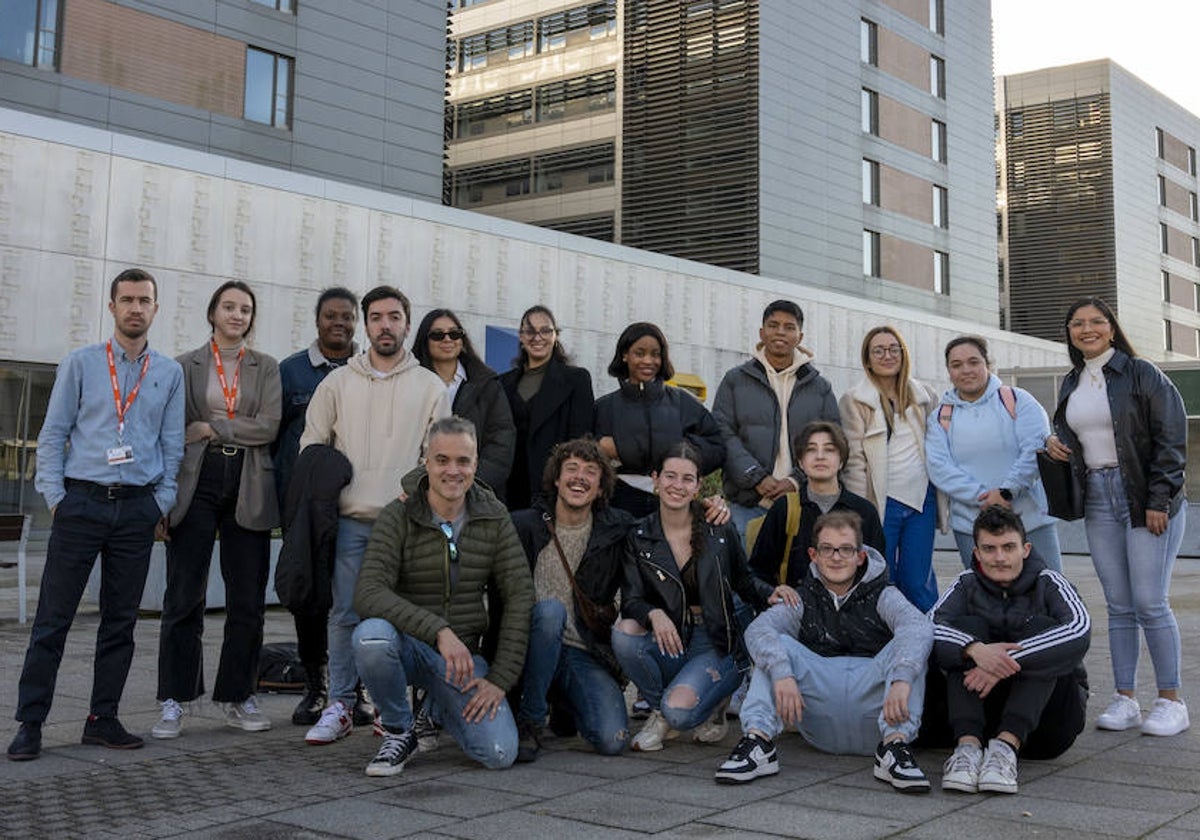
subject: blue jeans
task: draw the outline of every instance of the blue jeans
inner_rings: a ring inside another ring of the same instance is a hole
[[[890,581],[895,584],[911,603],[923,612],[927,612],[937,600],[937,583],[932,564],[932,557],[937,514],[937,496],[935,487],[930,482],[922,509],[918,511],[891,497],[887,497],[883,525],[886,546],[885,557]]]
[[[465,720],[462,713],[472,695],[462,691],[445,680],[446,664],[441,655],[427,644],[399,631],[387,620],[372,618],[362,621],[353,632],[353,645],[358,671],[378,710],[384,726],[393,731],[409,731],[413,725],[413,715],[407,692],[410,684],[427,691],[433,717],[446,729],[469,757],[479,762],[489,769],[503,769],[515,761],[518,745],[516,724],[507,700],[503,700],[493,719],[485,715],[481,721],[473,723]],[[474,658],[476,678],[486,676],[489,667],[484,659],[476,654]]]
[[[1170,519],[1167,530],[1162,535],[1154,536],[1144,527],[1132,528],[1125,488],[1118,467],[1088,472],[1085,502],[1085,526],[1093,564],[1104,591],[1109,621],[1109,644],[1116,690],[1135,690],[1139,646],[1138,627],[1144,633],[1159,691],[1180,688],[1181,653],[1180,632],[1168,600],[1172,569],[1184,535],[1185,507]]]
[[[346,517],[339,517],[332,582],[332,605],[328,619],[328,643],[329,699],[331,703],[340,699],[348,708],[354,705],[359,677],[351,635],[360,621],[353,608],[354,591],[372,528],[374,523]]]
[[[746,506],[732,502],[727,500],[727,504],[730,510],[731,520],[737,530],[739,536],[745,539],[746,529],[748,522],[757,517],[764,516],[768,510],[759,505]]]
[[[568,615],[562,603],[553,598],[536,602],[532,612],[531,629],[518,719],[542,725],[548,713],[547,696],[552,687],[558,688],[569,706],[579,733],[599,754],[616,755],[623,751],[629,740],[628,722],[623,693],[610,673],[588,651],[562,644],[562,638]]]
[[[683,655],[672,657],[661,652],[652,633],[629,635],[614,628],[612,635],[614,652],[624,671],[636,685],[652,709],[660,710],[670,727],[677,730],[692,729],[708,719],[717,705],[732,694],[741,681],[741,675],[732,655],[720,655],[714,647],[703,624],[694,628]],[[675,688],[690,688],[698,701],[692,706],[674,705]]]
[[[890,642],[873,657],[822,657],[792,637],[781,637],[804,703],[803,716],[797,728],[806,741],[818,750],[836,754],[873,754],[877,742],[897,733],[909,744],[916,738],[922,717],[925,685],[924,671],[914,680],[908,702],[909,718],[895,727],[883,719],[882,703],[890,684],[887,679],[895,642]],[[775,709],[772,679],[763,669],[755,668],[748,693],[739,715],[744,733],[755,728],[773,738],[784,731],[784,726]]]
[[[1042,559],[1046,568],[1062,573],[1061,554],[1056,524],[1051,523],[1027,532],[1026,538]],[[954,536],[965,570],[973,568],[974,539],[972,534],[955,531]]]

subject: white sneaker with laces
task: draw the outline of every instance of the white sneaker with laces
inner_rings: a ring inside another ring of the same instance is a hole
[[[224,703],[226,725],[246,731],[265,731],[271,729],[271,722],[257,705],[257,697],[252,694],[243,701],[236,703]]]
[[[1018,792],[1018,773],[1016,753],[1012,746],[999,739],[991,739],[985,752],[978,780],[978,791],[983,792],[1014,794]]]
[[[1135,699],[1119,693],[1115,693],[1105,711],[1098,717],[1096,725],[1098,729],[1113,731],[1122,731],[1139,726],[1142,722],[1141,710]]]
[[[972,794],[978,792],[979,775],[983,764],[983,750],[972,742],[958,745],[943,766],[942,790],[947,791],[955,791]]]
[[[1181,701],[1159,697],[1154,702],[1150,711],[1141,726],[1142,734],[1157,736],[1171,736],[1181,733],[1190,727],[1190,720],[1186,705]]]
[[[663,749],[663,743],[668,737],[671,730],[669,725],[659,710],[652,710],[650,714],[642,728],[632,741],[632,749],[636,751],[657,751]]]
[[[352,712],[342,701],[336,701],[323,711],[317,723],[308,730],[305,737],[306,744],[314,745],[323,745],[330,744],[350,735],[353,731]]]
[[[171,739],[179,737],[181,733],[181,718],[184,712],[183,707],[173,699],[168,699],[162,702],[162,710],[161,719],[151,728],[151,737],[158,739]]]

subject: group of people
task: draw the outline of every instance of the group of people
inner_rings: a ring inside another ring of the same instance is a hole
[[[72,352],[60,367],[39,441],[37,484],[54,514],[43,584],[21,680],[11,760],[36,758],[67,633],[97,553],[103,564],[95,679],[82,741],[120,749],[143,745],[116,716],[132,655],[134,626],[155,534],[167,541],[167,582],[161,622],[156,738],[178,738],[190,703],[205,693],[201,639],[208,571],[217,534],[225,595],[225,631],[212,693],[230,726],[251,732],[271,728],[255,697],[273,527],[284,528],[275,588],[293,615],[308,688],[292,715],[310,745],[329,744],[372,724],[383,740],[366,774],[392,776],[446,732],[486,768],[536,760],[546,730],[577,732],[600,754],[656,750],[683,731],[705,744],[724,739],[732,695],[739,694],[742,737],[715,779],[734,784],[779,771],[774,738],[790,725],[820,751],[874,755],[874,776],[905,792],[930,790],[910,748],[914,742],[954,746],[941,781],[944,790],[1016,792],[1018,754],[1045,758],[1065,751],[1085,722],[1090,617],[1062,568],[1055,526],[1038,475],[1038,453],[1067,462],[1084,491],[1087,535],[1107,603],[1116,693],[1097,725],[1170,736],[1190,725],[1180,690],[1180,640],[1166,594],[1182,535],[1186,422],[1179,393],[1156,367],[1135,355],[1107,304],[1091,297],[1072,306],[1064,323],[1073,368],[1064,380],[1053,426],[1033,396],[996,378],[983,337],[957,336],[944,350],[951,387],[941,397],[914,377],[903,336],[890,325],[869,330],[861,345],[863,379],[838,399],[804,347],[802,309],[786,299],[767,305],[753,356],[724,375],[711,410],[676,386],[665,333],[642,321],[623,330],[608,368],[619,388],[595,400],[589,372],[568,362],[552,312],[538,305],[523,313],[514,368],[499,376],[478,357],[457,314],[441,307],[425,315],[407,352],[412,307],[399,289],[381,285],[359,299],[343,287],[322,291],[316,306],[317,340],[281,363],[248,345],[257,310],[253,290],[240,280],[220,285],[208,305],[209,341],[174,361],[150,349],[146,336],[157,309],[156,282],[147,272],[130,268],[111,281],[112,340]],[[931,562],[938,524],[953,531],[965,571],[940,593]],[[1144,720],[1134,692],[1140,628],[1156,669],[1158,696]],[[634,683],[646,721],[633,736],[622,686]],[[724,493],[702,499],[702,479],[721,468]],[[368,345],[354,343],[360,309]]]

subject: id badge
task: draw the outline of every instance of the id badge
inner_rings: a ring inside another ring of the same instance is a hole
[[[119,465],[133,463],[135,459],[132,451],[132,447],[128,445],[114,447],[107,449],[107,461],[109,465]]]

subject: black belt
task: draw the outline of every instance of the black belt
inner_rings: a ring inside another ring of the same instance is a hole
[[[109,501],[139,497],[153,494],[155,490],[155,485],[104,484],[78,479],[67,478],[64,485],[69,489],[78,489],[91,496]]]

